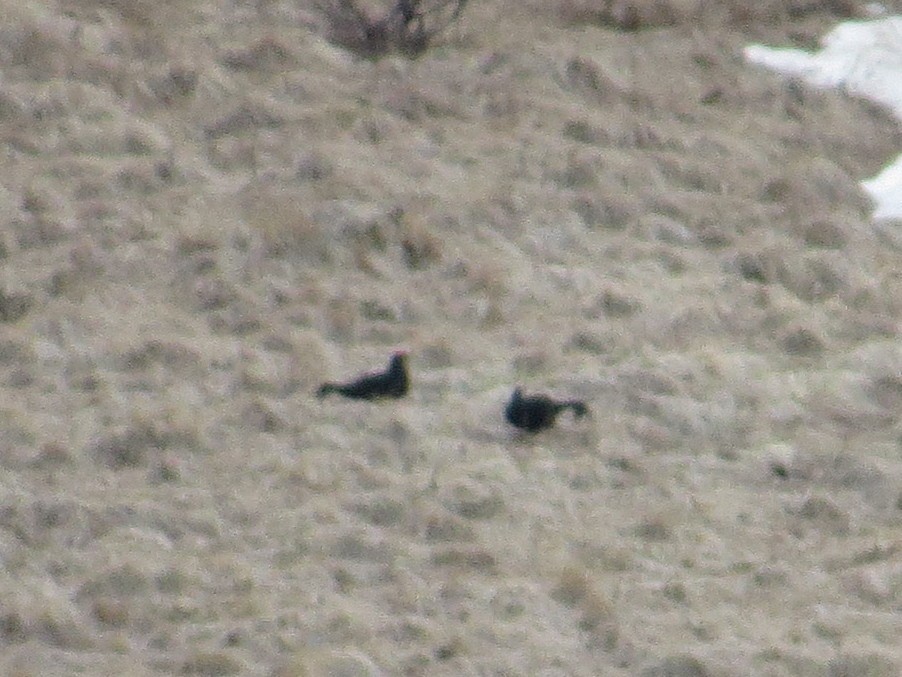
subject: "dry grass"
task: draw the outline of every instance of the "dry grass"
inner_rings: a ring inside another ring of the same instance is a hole
[[[684,25],[702,25],[708,27],[721,25],[747,27],[756,24],[775,24],[785,22],[791,19],[800,20],[812,15],[823,14],[835,18],[846,19],[863,15],[863,11],[855,1],[845,0],[814,2],[807,0],[770,0],[753,4],[734,0],[726,2],[712,2],[708,0],[565,0],[558,5],[559,16],[569,24],[595,24],[626,31],[635,31]]]
[[[902,136],[888,114],[836,92],[811,92],[741,63],[741,46],[754,39],[809,46],[837,19],[859,9],[843,2],[482,2],[419,58],[360,59],[326,40],[312,3],[64,3],[61,8],[0,1],[10,18],[0,30],[0,136],[6,145],[0,176],[0,369],[3,490],[0,502],[0,670],[5,674],[431,675],[564,673],[573,675],[898,674],[899,654],[899,405],[902,401],[899,243],[874,229],[858,182],[886,163]],[[405,400],[374,404],[313,397],[318,383],[378,367],[398,346],[410,349],[414,388]],[[593,416],[532,436],[515,435],[501,416],[513,384],[588,400]]]

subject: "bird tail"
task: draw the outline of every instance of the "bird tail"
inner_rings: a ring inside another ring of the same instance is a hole
[[[564,408],[570,408],[573,412],[574,416],[578,418],[582,417],[588,414],[589,410],[585,402],[578,400],[569,400],[562,403]]]
[[[338,390],[338,386],[334,384],[330,383],[323,383],[316,392],[316,396],[318,399],[322,399],[328,395]]]

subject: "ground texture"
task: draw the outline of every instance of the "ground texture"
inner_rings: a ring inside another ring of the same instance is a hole
[[[902,243],[897,224],[874,224],[858,181],[877,173],[902,147],[900,129],[885,112],[837,92],[814,91],[744,64],[740,50],[750,42],[810,48],[831,27],[859,11],[856,2],[629,2],[473,0],[462,18],[418,59],[365,60],[329,42],[330,23],[309,4],[289,1],[0,0],[0,395],[0,672],[7,675],[557,675],[894,677],[902,672]],[[377,404],[314,398],[317,385],[383,366],[396,347],[409,349],[413,383],[408,399]],[[528,438],[505,427],[502,407],[516,386],[587,400],[593,414]]]

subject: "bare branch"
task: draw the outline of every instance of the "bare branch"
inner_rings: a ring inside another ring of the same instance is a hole
[[[329,37],[331,41],[368,58],[378,58],[394,51],[414,58],[424,52],[439,34],[460,18],[468,0],[393,0],[393,5],[380,17],[374,17],[358,5],[358,0],[314,0],[313,5],[328,21]]]

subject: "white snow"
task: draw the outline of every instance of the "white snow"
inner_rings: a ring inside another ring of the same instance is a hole
[[[890,108],[902,124],[902,16],[892,16],[875,20],[846,22],[837,26],[822,39],[822,49],[816,54],[801,50],[773,48],[761,45],[750,45],[745,50],[745,58],[750,62],[802,80],[819,87],[839,87],[851,94],[867,98]],[[875,202],[874,219],[902,218],[902,153],[877,176],[861,183],[863,188]]]

